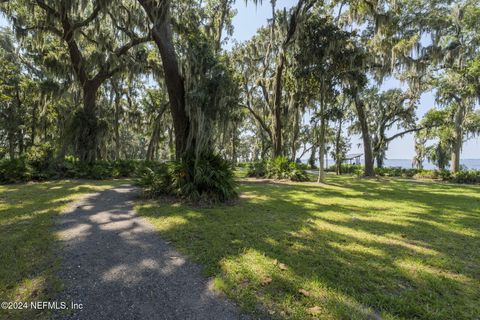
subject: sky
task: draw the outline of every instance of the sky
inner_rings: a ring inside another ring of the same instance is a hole
[[[230,48],[234,41],[242,42],[249,39],[255,34],[256,30],[267,22],[267,19],[271,18],[271,9],[269,1],[264,0],[262,4],[255,5],[252,1],[236,0],[235,6],[237,13],[233,20],[234,29],[234,33],[231,40],[225,47]],[[414,134],[408,134],[391,142],[387,153],[387,159],[412,159],[414,155]],[[464,143],[462,154],[462,159],[480,159],[480,138],[477,137]],[[426,112],[435,105],[434,96],[431,92],[422,95],[417,111],[418,118],[421,119]],[[361,144],[361,139],[358,135],[351,138],[351,149],[349,153],[364,153]],[[393,88],[397,88],[402,87],[400,83],[394,79],[389,79],[380,87],[385,90]],[[289,8],[295,4],[296,0],[277,0],[277,10],[285,7]],[[8,26],[7,21],[0,15],[0,26]],[[390,133],[395,133],[395,130]]]
[[[241,0],[236,2],[235,6],[237,13],[233,20],[234,30],[233,38],[237,41],[241,42],[250,39],[255,33],[258,28],[266,23],[267,19],[271,18],[271,9],[270,2],[264,0],[262,5],[255,6],[252,1],[246,2]],[[411,159],[415,156],[414,145],[414,134],[408,134],[391,142],[387,153],[387,159]],[[480,159],[480,138],[478,137],[464,143],[461,159]],[[434,94],[431,92],[422,94],[417,111],[418,118],[421,119],[428,110],[435,106]],[[351,138],[351,149],[349,153],[363,153],[363,149],[360,136],[355,136]],[[394,79],[389,79],[380,87],[384,90],[396,88],[401,88],[401,83]],[[297,1],[295,0],[277,0],[277,9],[281,9],[284,7],[291,8]],[[227,48],[231,46],[231,44],[227,44]],[[396,130],[390,132],[394,134]]]

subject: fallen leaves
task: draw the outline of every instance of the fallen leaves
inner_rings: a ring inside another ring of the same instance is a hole
[[[279,268],[280,269],[283,271],[288,270],[287,264],[286,266],[284,263],[282,263],[275,259],[274,261],[274,265],[277,265]]]
[[[322,308],[318,306],[315,306],[307,309],[309,314],[314,315],[318,315],[322,312]]]
[[[268,276],[264,278],[261,282],[262,286],[265,286],[271,283],[273,279],[270,277]]]
[[[303,295],[307,297],[311,296],[311,293],[308,291],[304,289],[299,289],[298,292]]]
[[[243,278],[240,282],[240,287],[245,288],[249,286],[250,282],[251,281],[247,278]]]

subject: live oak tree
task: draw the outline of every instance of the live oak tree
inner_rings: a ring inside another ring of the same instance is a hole
[[[299,124],[303,107],[306,103],[306,99],[292,73],[294,63],[293,58],[296,47],[296,40],[303,20],[313,6],[316,1],[306,1],[300,0],[288,11],[276,11],[276,2],[272,0],[272,17],[268,25],[260,29],[251,40],[235,48],[233,54],[235,62],[238,66],[238,72],[241,76],[244,105],[258,123],[265,137],[268,137],[268,147],[271,151],[272,157],[285,156],[289,155],[294,157],[294,151],[298,134]],[[293,135],[289,137],[285,134],[286,130],[291,125]]]
[[[221,35],[222,27],[229,16],[227,10],[230,2],[222,3],[225,13],[220,21],[216,21],[216,32],[221,34],[212,39],[208,36],[212,34],[212,24],[208,23],[208,28],[196,21],[201,21],[203,7],[196,5],[190,6],[181,2],[176,3],[174,7],[169,0],[159,1],[138,0],[152,24],[152,35],[161,57],[165,82],[169,98],[169,104],[175,132],[176,159],[186,159],[196,157],[205,152],[210,153],[212,127],[209,127],[221,113],[231,102],[230,98],[235,99],[235,89],[228,70],[219,62],[218,45]],[[173,18],[172,11],[179,10],[180,6],[183,12],[182,23]],[[181,39],[179,52],[175,46],[174,37]],[[224,89],[213,91],[216,81],[218,84],[217,89]]]
[[[345,82],[353,80],[350,76],[352,72],[362,72],[363,61],[361,60],[363,56],[358,49],[354,34],[342,30],[335,25],[331,16],[322,16],[320,12],[316,11],[306,18],[299,41],[301,49],[296,57],[299,61],[300,69],[299,75],[306,80],[308,89],[318,93],[315,99],[319,105],[318,116],[320,120],[319,127],[319,138],[318,142],[319,150],[319,173],[318,182],[325,182],[324,161],[324,157],[326,153],[325,133],[327,128],[331,106],[336,102],[336,97],[343,88]]]
[[[416,132],[424,128],[416,125],[416,116],[417,98],[409,91],[403,92],[399,89],[392,89],[382,92],[376,87],[371,87],[363,93],[363,99],[365,103],[368,120],[368,124],[372,138],[372,148],[373,154],[376,160],[377,167],[381,168],[385,158],[389,143],[409,133]],[[358,123],[353,126],[356,132],[360,132]],[[391,129],[397,130],[392,134],[388,134]]]
[[[68,69],[61,70],[66,78],[72,70],[76,82],[82,93],[82,107],[75,115],[75,143],[77,156],[83,161],[92,162],[98,158],[99,139],[102,132],[102,124],[98,118],[97,97],[99,89],[106,81],[125,67],[127,63],[131,64],[142,51],[132,52],[134,48],[140,44],[150,40],[149,25],[145,25],[141,15],[137,14],[139,10],[132,1],[113,2],[99,1],[65,1],[20,0],[3,2],[1,9],[14,24],[17,31],[24,35],[28,35],[35,39],[36,46],[39,50],[51,36],[57,37],[68,52],[69,62]]]
[[[11,36],[9,33],[2,30],[1,36],[0,57],[0,121],[2,137],[6,137],[6,141],[2,141],[2,145],[8,145],[8,154],[11,159],[15,158],[17,143],[22,150],[23,144],[18,139],[19,131],[23,124],[22,111],[22,101],[20,95],[20,88],[23,80],[20,71],[21,67],[15,58],[15,50]],[[1,150],[0,153],[5,154],[5,150]]]

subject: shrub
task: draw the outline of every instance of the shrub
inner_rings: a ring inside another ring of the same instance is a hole
[[[440,170],[438,173],[439,178],[445,181],[449,181],[451,178],[451,172],[447,170]]]
[[[139,166],[139,161],[131,160],[117,160],[113,162],[113,177],[119,178],[120,177],[130,177],[134,175],[135,175],[136,171]]]
[[[0,183],[10,183],[25,182],[30,180],[32,176],[34,170],[28,163],[25,158],[21,158],[13,159],[5,159],[0,161]]]
[[[361,177],[365,175],[365,171],[363,166],[355,166],[354,170],[353,172],[356,176]]]
[[[452,173],[449,177],[449,181],[456,183],[473,184],[479,184],[480,182],[480,171],[468,170],[470,171],[461,171],[454,173]]]
[[[306,170],[310,169],[309,165],[304,163],[298,162],[297,160],[296,164],[297,162],[298,168],[300,168],[302,170]]]
[[[341,164],[341,173],[344,174],[358,174],[360,168],[361,169],[363,170],[363,166],[359,165],[345,164]],[[326,171],[331,172],[336,172],[336,165],[330,165],[326,170]]]
[[[289,178],[290,168],[290,162],[286,157],[282,157],[280,156],[266,161],[266,174],[268,178],[279,179],[287,179]]]
[[[54,148],[50,144],[46,143],[38,146],[33,146],[25,153],[24,157],[26,162],[30,165],[32,169],[32,173],[30,179],[35,180],[45,180],[49,179],[54,175],[54,171],[51,167],[51,163],[53,162],[54,154]]]
[[[137,184],[143,187],[143,192],[146,197],[156,197],[160,195],[166,195],[171,193],[172,187],[171,178],[168,171],[167,164],[163,164],[162,166],[152,166],[152,168],[147,166],[143,166],[138,172]]]
[[[180,197],[191,201],[200,202],[223,202],[235,198],[237,195],[233,171],[229,162],[217,155],[211,154],[200,157],[196,162],[194,160],[181,162],[173,161],[151,168],[147,166],[142,167],[138,180],[138,184],[143,187],[145,196],[150,197],[156,197],[160,195],[171,195]]]
[[[439,175],[437,170],[418,170],[418,171],[413,177],[417,179],[436,179],[440,176]]]
[[[247,168],[254,162],[239,162],[235,165],[239,168]]]
[[[247,169],[247,177],[252,177],[261,178],[266,176],[266,170],[265,161],[259,161],[255,162],[252,162],[248,164]]]
[[[251,164],[248,168],[247,176],[252,177],[262,178],[283,179],[287,179],[293,181],[305,181],[309,180],[307,173],[302,168],[298,163],[290,161],[285,157],[278,157],[276,158],[259,162],[255,162]]]
[[[100,180],[111,178],[114,176],[113,168],[114,168],[111,162],[105,161],[99,161],[94,163],[85,165],[85,177]]]
[[[419,170],[417,169],[413,169],[413,168],[411,169],[402,169],[402,177],[406,177],[410,178],[414,177],[414,175],[418,173]]]
[[[49,151],[48,147],[32,147],[24,157],[16,159],[6,159],[0,161],[0,183],[8,183],[23,182],[31,180],[38,181],[53,179],[73,178],[94,179],[104,179],[126,177],[134,177],[141,162],[132,160],[104,161],[99,161],[92,163],[84,163],[79,161],[73,157],[69,156],[62,160],[57,160],[53,159],[53,154]]]
[[[480,171],[468,170],[463,170],[456,173],[452,173],[447,170],[436,170],[414,169],[392,168],[387,167],[387,168],[375,168],[376,174],[381,176],[404,177],[412,177],[416,179],[441,179],[441,180],[455,183],[472,184],[480,183]]]
[[[383,167],[381,168],[375,168],[375,173],[380,176],[401,177],[412,177],[420,171],[417,169],[407,169],[399,167]]]

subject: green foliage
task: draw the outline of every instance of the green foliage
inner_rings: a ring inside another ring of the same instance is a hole
[[[472,170],[463,170],[456,173],[452,173],[447,170],[436,170],[414,169],[409,169],[398,167],[383,167],[381,168],[375,168],[375,174],[384,177],[398,177],[420,179],[432,179],[455,183],[466,184],[480,184],[480,171]],[[342,173],[351,174],[355,174],[361,176],[363,173],[363,166],[347,165],[342,165]],[[335,166],[330,166],[327,171],[335,172]]]
[[[3,184],[31,181],[51,180],[68,178],[101,180],[115,178],[133,177],[140,166],[143,162],[131,160],[103,161],[99,161],[92,163],[87,163],[79,161],[72,157],[67,157],[63,160],[52,160],[50,152],[40,148],[37,148],[27,153],[25,157],[14,159],[5,159],[0,161],[0,183],[5,183]]]
[[[417,179],[438,179],[439,175],[437,170],[427,170],[421,169],[423,170],[418,170],[418,171],[413,177]]]
[[[240,191],[247,196],[237,204],[226,208],[222,206],[207,209],[174,202],[158,201],[140,204],[137,208],[138,213],[148,218],[162,236],[203,266],[207,276],[215,279],[215,286],[237,301],[242,308],[256,313],[253,318],[262,318],[264,312],[273,319],[408,319],[427,320],[440,319],[473,320],[480,314],[478,276],[480,238],[479,233],[478,205],[480,200],[480,187],[437,183],[418,183],[404,179],[385,178],[379,179],[360,179],[350,176],[327,175],[327,183],[321,187],[307,184],[284,183],[278,184],[267,183],[241,184]],[[312,306],[321,306],[319,314],[311,315]]]
[[[271,159],[264,161],[258,162],[254,162],[249,165],[247,175],[249,177],[265,178],[280,179],[284,179],[294,181],[308,181],[309,179],[306,173],[302,167],[298,163],[290,161],[285,157],[276,157],[278,158]]]
[[[128,181],[122,180],[113,181],[60,181],[0,186],[1,199],[0,204],[0,242],[1,246],[0,257],[0,296],[3,301],[51,301],[63,287],[59,278],[58,249],[57,237],[54,231],[54,223],[59,214],[65,210],[73,201],[88,193],[92,193],[118,186]],[[17,309],[10,310],[0,308],[0,319],[18,320],[27,319],[35,319],[40,320],[51,319],[51,314],[35,308]]]
[[[436,170],[414,169],[408,169],[396,167],[387,167],[383,168],[376,168],[375,170],[377,175],[381,176],[396,177],[403,177],[419,179],[431,179],[440,180],[448,182],[464,184],[476,184],[480,183],[480,171],[472,170],[463,170],[456,173],[452,173],[447,170]]]
[[[195,202],[207,203],[224,202],[233,199],[237,196],[234,174],[229,162],[217,155],[211,154],[198,158],[196,162],[194,160],[178,162],[180,161],[174,161],[154,166],[150,166],[147,164],[141,168],[139,173],[137,183],[144,188],[144,195],[147,197],[157,197],[163,195],[169,195],[178,197]]]
[[[376,175],[382,176],[397,177],[408,177],[410,178],[414,176],[418,173],[422,171],[423,170],[415,169],[407,169],[399,167],[383,167],[381,168],[375,168],[375,171]]]
[[[356,174],[359,170],[363,170],[363,167],[360,165],[345,164],[341,164],[341,173],[344,174]],[[325,170],[328,172],[336,172],[336,165],[332,165]]]
[[[247,164],[247,177],[254,177],[259,178],[264,177],[267,175],[266,166],[266,161],[254,161],[256,162],[251,162]]]
[[[33,169],[24,158],[20,158],[16,159],[10,159],[0,160],[0,183],[10,183],[25,182],[30,180],[32,176]]]
[[[456,183],[471,184],[480,184],[480,171],[470,170],[468,171],[459,171],[448,176],[448,181]]]

